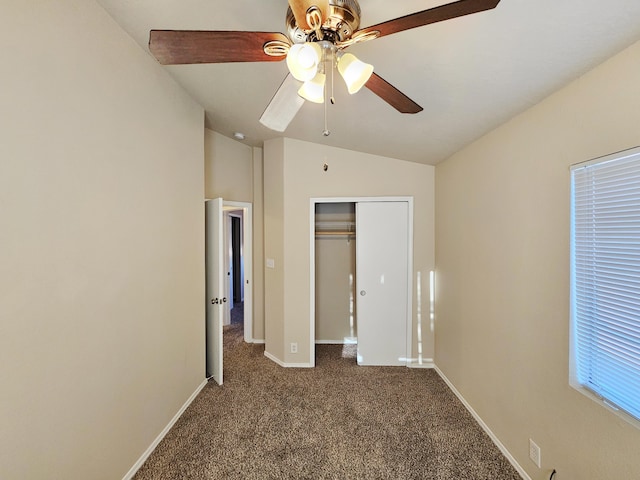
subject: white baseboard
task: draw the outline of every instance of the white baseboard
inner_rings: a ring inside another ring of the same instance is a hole
[[[501,442],[488,426],[475,411],[462,395],[451,382],[437,366],[434,366],[436,371],[449,387],[465,407],[488,435],[494,443],[499,449],[524,480],[531,480],[531,478],[513,456]]]
[[[283,367],[285,366],[284,362],[283,362],[279,359],[265,350],[264,352],[264,356],[266,357],[277,364]]]
[[[436,367],[432,358],[426,358],[421,361],[414,359],[407,366],[410,368],[416,368],[433,369]]]
[[[251,343],[256,344],[265,344],[265,340],[263,339],[252,339]]]
[[[184,412],[208,382],[206,378],[196,389],[179,410],[142,455],[126,474],[123,478],[123,480],[131,480],[136,473],[151,454]]]
[[[281,366],[285,368],[313,368],[314,365],[307,363],[286,363],[282,361],[276,357],[265,350],[264,354],[267,358]]]
[[[357,338],[353,337],[345,337],[340,339],[334,340],[329,340],[317,339],[315,340],[315,344],[338,344],[342,345],[347,344],[351,345],[352,344],[357,344]]]

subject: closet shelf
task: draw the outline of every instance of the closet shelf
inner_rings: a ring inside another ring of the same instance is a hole
[[[315,223],[315,237],[326,236],[338,236],[355,237],[356,233],[356,225],[354,221],[319,221]]]

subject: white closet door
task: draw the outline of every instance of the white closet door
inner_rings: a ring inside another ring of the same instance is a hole
[[[407,365],[407,324],[408,306],[409,216],[408,202],[363,202],[356,205],[356,275],[358,342],[358,365]]]
[[[223,236],[223,198],[218,198],[205,202],[206,244],[206,290],[207,294],[206,311],[206,375],[213,378],[220,386],[223,382],[223,307],[227,300],[224,296],[224,283]]]

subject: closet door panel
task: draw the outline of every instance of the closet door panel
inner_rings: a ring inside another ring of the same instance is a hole
[[[357,204],[356,213],[356,278],[358,337],[358,365],[407,365],[408,272],[409,268],[409,211],[408,202],[362,202]]]

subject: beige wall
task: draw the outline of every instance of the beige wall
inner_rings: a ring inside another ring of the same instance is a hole
[[[205,197],[211,199],[221,197],[228,201],[253,202],[253,152],[251,147],[229,138],[209,129],[205,129]]]
[[[408,196],[414,196],[414,258],[413,269],[414,279],[419,271],[426,279],[434,264],[434,216],[433,167],[289,139],[277,139],[265,142],[264,160],[265,174],[265,257],[276,259],[276,268],[265,271],[265,303],[266,351],[284,363],[293,364],[310,363],[310,328],[310,199],[320,197]],[[423,356],[428,359],[433,353],[433,334],[427,329],[423,329]],[[414,290],[414,313],[413,355],[417,357],[416,312],[415,300],[417,296]],[[298,354],[291,354],[285,346],[294,342],[299,344]],[[422,281],[422,298],[428,298],[428,281]],[[328,172],[323,170],[323,163],[329,164]]]
[[[67,0],[26,2],[9,0],[0,5],[0,43],[2,47],[0,121],[0,479],[121,479],[204,380],[203,112],[143,50],[94,2]]]
[[[205,156],[205,197],[209,199],[221,197],[227,201],[232,201],[252,203],[253,223],[253,327],[252,338],[256,341],[264,341],[264,277],[263,236],[263,219],[262,192],[263,188],[262,167],[262,149],[250,147],[242,143],[224,136],[212,130],[206,129],[204,146]]]
[[[558,470],[557,478],[588,480],[640,478],[640,431],[569,387],[569,165],[640,144],[640,42],[436,167],[436,363],[534,480],[548,479],[552,467]],[[540,471],[528,458],[528,437],[532,437],[541,448],[543,467]]]
[[[328,237],[317,237],[315,241],[315,338],[316,342],[324,342],[343,343],[346,338],[357,336],[357,316],[351,312],[351,304],[355,305],[355,239],[348,241],[346,236]]]
[[[264,219],[263,192],[264,188],[263,169],[263,152],[262,148],[253,148],[253,241],[253,274],[254,278],[253,285],[253,339],[264,341],[265,337],[264,288]]]
[[[284,254],[285,250],[284,223],[284,141],[274,141],[264,143],[264,158],[269,160],[264,163],[263,179],[264,191],[264,249],[265,263],[272,260],[275,268],[264,268],[264,281],[265,285],[264,294],[265,334],[266,352],[282,353],[284,349],[285,322],[284,315],[285,307],[283,299],[284,291]]]

